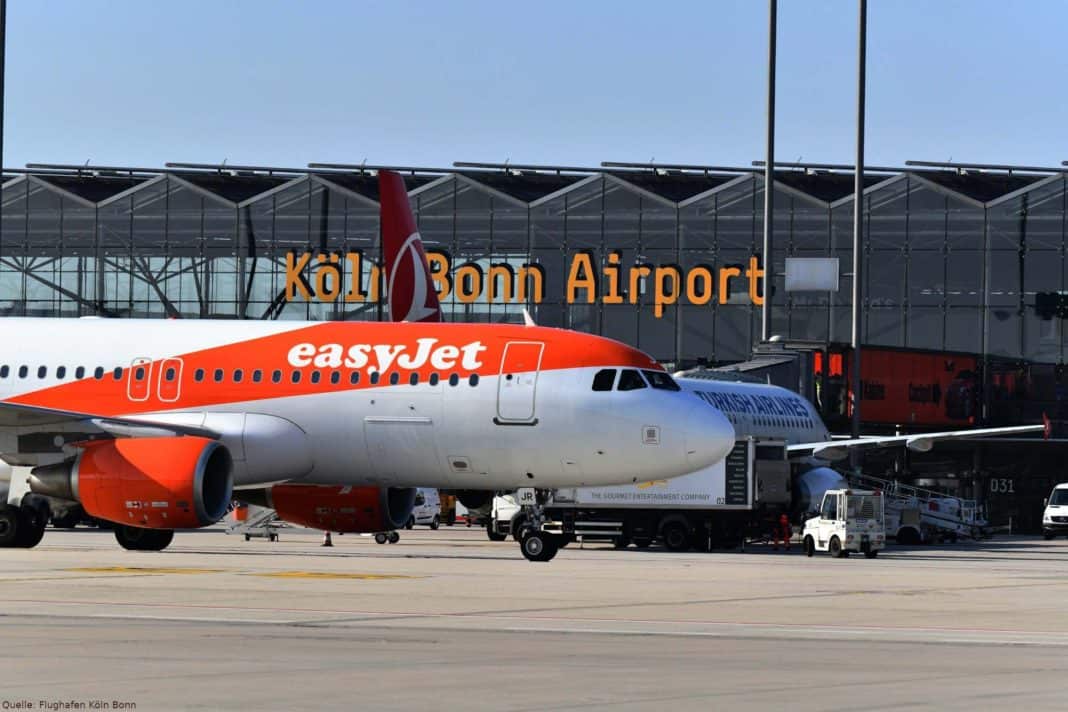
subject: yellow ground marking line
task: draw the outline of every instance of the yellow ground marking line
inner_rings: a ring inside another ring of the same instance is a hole
[[[405,579],[413,579],[426,578],[422,576],[403,575],[389,574],[351,573],[316,572],[306,571],[281,571],[277,572],[254,573],[248,575],[260,577],[283,578],[312,579],[339,579],[372,580]]]
[[[63,569],[68,572],[89,573],[141,574],[200,574],[223,573],[225,570],[217,569],[191,568],[157,567],[132,567],[114,566],[112,567],[80,567]]]

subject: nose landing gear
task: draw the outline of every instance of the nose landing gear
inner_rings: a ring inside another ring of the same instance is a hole
[[[512,534],[519,543],[522,554],[530,562],[549,562],[567,542],[564,535],[544,531],[545,516],[543,504],[548,493],[544,490],[526,490],[529,495],[520,499],[529,503],[522,506],[523,515],[517,516],[515,522],[521,522],[520,528]]]

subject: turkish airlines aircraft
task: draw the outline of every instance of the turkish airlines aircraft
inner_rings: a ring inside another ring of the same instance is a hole
[[[821,502],[824,491],[845,486],[845,481],[839,473],[829,467],[830,463],[848,457],[850,451],[903,446],[915,451],[928,452],[939,442],[950,440],[973,439],[1013,434],[1045,432],[1048,438],[1049,422],[1043,424],[922,433],[896,436],[874,436],[851,439],[833,439],[814,405],[798,394],[781,387],[760,383],[725,380],[727,374],[697,369],[675,373],[676,382],[686,391],[694,394],[712,409],[727,414],[739,438],[753,436],[787,442],[787,453],[794,464],[797,489],[796,507],[802,512],[810,511]]]
[[[398,528],[408,519],[417,486],[490,490],[626,483],[635,477],[670,478],[719,462],[733,447],[735,433],[725,416],[682,391],[648,355],[615,341],[576,332],[524,325],[343,322],[292,322],[9,318],[0,321],[6,336],[0,343],[0,457],[9,464],[34,467],[28,481],[32,493],[79,501],[89,515],[117,523],[116,538],[126,548],[159,550],[170,544],[174,529],[209,525],[224,516],[234,488],[268,491],[281,516],[300,522],[343,494],[352,499],[335,514],[370,532]],[[42,538],[45,523],[39,504],[22,497],[18,507],[0,507],[0,546],[33,546]],[[641,388],[605,391],[598,388],[597,374],[606,368],[633,371]],[[396,204],[385,181],[382,207]]]

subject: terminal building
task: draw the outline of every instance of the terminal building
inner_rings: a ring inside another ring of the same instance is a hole
[[[673,368],[726,365],[748,360],[761,335],[761,298],[771,292],[771,334],[810,353],[818,405],[830,425],[846,430],[852,308],[854,175],[845,167],[801,165],[775,171],[772,274],[764,285],[763,238],[764,174],[757,168],[607,164],[598,168],[470,165],[445,169],[402,168],[449,321],[518,321],[526,307],[538,323],[597,333],[637,346]],[[318,164],[305,169],[171,164],[166,168],[46,166],[4,170],[0,254],[0,312],[9,316],[297,319],[380,319],[377,177],[369,167]],[[1068,419],[1068,375],[1064,369],[1068,296],[1068,172],[1055,169],[955,165],[866,170],[863,203],[862,416],[869,431],[941,429]],[[1056,442],[942,446],[927,454],[898,454],[869,464],[904,477],[930,482],[987,502],[993,520],[1020,531],[1037,530],[1041,499],[1062,476],[1065,450]],[[835,290],[787,291],[786,260],[800,257],[838,258]]]

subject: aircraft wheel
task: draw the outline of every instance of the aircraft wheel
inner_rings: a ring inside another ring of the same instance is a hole
[[[16,508],[8,506],[0,505],[0,548],[12,547],[16,545],[16,541],[20,522],[20,517]]]
[[[41,509],[31,506],[23,506],[17,511],[18,519],[15,541],[15,546],[22,548],[33,548],[42,541],[49,518],[47,508]]]
[[[533,562],[547,562],[554,558],[558,550],[558,546],[553,536],[540,531],[528,530],[522,538],[520,542],[521,551],[526,559]]]
[[[149,551],[160,551],[168,547],[174,538],[174,530],[157,530],[121,525],[117,525],[114,530],[116,539],[123,548],[128,550]]]
[[[435,515],[430,524],[430,529],[435,530],[439,529],[440,523],[440,519],[438,515]]]
[[[386,544],[388,540],[388,536],[384,533],[379,532],[374,535],[374,539],[376,543],[382,545]]]
[[[400,535],[396,531],[392,531],[388,533],[387,537],[389,544],[393,544],[397,543],[400,539]]]
[[[815,550],[814,539],[810,536],[806,536],[804,540],[804,551],[806,556],[810,557],[814,557]]]

